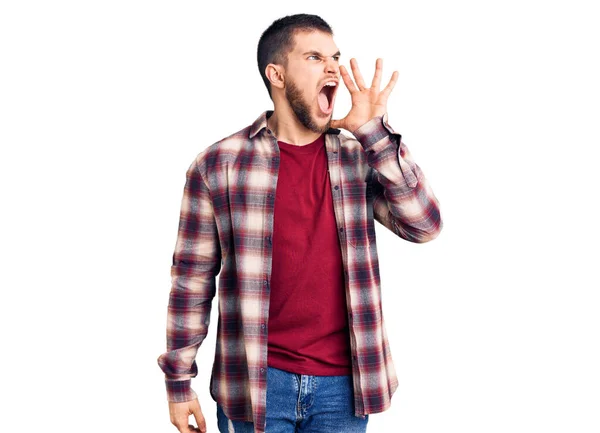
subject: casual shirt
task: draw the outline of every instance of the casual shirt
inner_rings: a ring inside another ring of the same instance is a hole
[[[216,276],[219,274],[217,340],[210,382],[210,396],[222,405],[225,413],[230,419],[254,422],[255,432],[265,433],[269,307],[275,196],[280,159],[277,139],[267,127],[267,119],[273,112],[264,111],[251,125],[201,150],[187,171],[181,207],[178,233],[171,270],[172,281],[167,314],[167,351],[158,357],[158,363],[165,375],[168,401],[180,402],[198,398],[191,386],[191,379],[197,375],[196,354],[207,334],[212,302],[216,292]],[[355,417],[381,412],[390,407],[392,396],[398,385],[382,312],[380,281],[374,224],[375,220],[399,237],[411,242],[422,243],[435,239],[443,226],[438,202],[422,171],[397,133],[387,123],[387,113],[370,120],[353,132],[354,139],[331,127],[324,135],[333,204],[343,262],[350,338]]]

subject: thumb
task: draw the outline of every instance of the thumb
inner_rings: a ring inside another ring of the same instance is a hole
[[[337,120],[333,120],[333,118],[330,124],[330,127],[336,129],[343,128],[345,123],[344,120],[346,119]]]

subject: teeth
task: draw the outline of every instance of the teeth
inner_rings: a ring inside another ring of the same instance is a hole
[[[334,82],[329,82],[324,85],[326,86],[330,86],[335,87],[336,85],[336,83]]]

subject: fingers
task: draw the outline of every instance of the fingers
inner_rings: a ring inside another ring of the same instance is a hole
[[[362,75],[359,70],[357,62],[355,58],[351,58],[350,60],[350,64],[356,83],[357,84],[359,89],[362,90],[366,88]]]
[[[201,409],[199,405],[198,405],[193,408],[193,413],[198,429],[194,431],[199,431],[202,433],[206,433],[207,429],[205,419],[202,413]]]
[[[382,70],[383,59],[379,58],[376,61],[375,73],[372,82],[371,88],[373,88],[377,90],[379,90],[380,82],[381,78]]]
[[[358,91],[348,72],[346,68],[342,65],[341,67],[340,65],[340,72],[344,83],[351,94]]]
[[[177,422],[173,422],[173,424],[177,429],[180,433],[191,433],[196,431],[193,425],[192,425],[187,424],[186,426],[187,421],[183,421],[181,420]]]
[[[189,401],[177,403],[169,403],[169,406],[171,422],[177,429],[181,433],[198,433],[196,432],[206,433],[206,423],[199,404],[198,399]],[[196,420],[198,427],[189,424],[189,415],[193,414]]]
[[[173,423],[177,429],[180,433],[198,433],[196,432],[206,433],[206,427],[202,430],[198,428],[191,424],[187,424],[188,421],[185,419],[183,419]]]
[[[387,98],[393,89],[398,79],[399,74],[398,71],[394,71],[391,78],[389,83],[388,84],[382,91],[379,95],[383,95],[386,100]]]
[[[356,59],[352,57],[350,64],[356,82],[356,86],[347,70],[344,66],[340,66],[340,73],[345,84],[351,94],[355,92],[364,90],[366,87],[361,73],[358,67]],[[381,81],[383,66],[383,58],[377,58],[376,61],[375,71],[371,86],[371,89],[375,89],[378,93]],[[383,94],[385,91],[385,96],[389,96],[397,81],[398,77],[398,72],[394,71],[390,82],[382,92]]]
[[[173,423],[173,424],[177,429],[180,433],[190,433],[199,431],[193,425],[189,424],[187,419],[180,419],[174,422]]]

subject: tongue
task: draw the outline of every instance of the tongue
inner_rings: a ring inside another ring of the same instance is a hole
[[[318,96],[318,102],[320,107],[323,112],[327,111],[329,107],[329,102],[324,89],[321,91]]]

